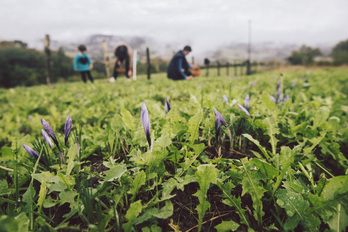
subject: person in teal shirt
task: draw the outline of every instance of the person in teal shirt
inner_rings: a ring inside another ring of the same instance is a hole
[[[79,52],[75,57],[73,67],[75,71],[79,71],[81,75],[81,77],[84,83],[88,82],[87,81],[86,76],[87,75],[89,79],[93,84],[94,80],[91,74],[91,69],[93,69],[93,65],[89,57],[86,52],[87,50],[86,46],[84,45],[79,45],[78,48]]]

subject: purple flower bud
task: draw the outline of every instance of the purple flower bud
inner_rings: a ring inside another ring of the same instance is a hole
[[[290,98],[288,94],[284,100],[284,103],[286,103]]]
[[[220,119],[218,120],[226,127],[228,127],[228,125],[222,115],[214,108],[213,109],[213,110],[216,116],[216,119]]]
[[[276,103],[277,103],[277,101],[273,95],[270,96],[270,97],[273,102]]]
[[[246,95],[244,103],[244,107],[249,111],[249,95]]]
[[[277,104],[281,103],[283,100],[283,94],[280,94],[279,98],[278,99]]]
[[[242,109],[243,113],[244,111],[246,115],[250,117],[251,117],[251,116],[247,109],[246,109],[238,103],[239,104],[237,104],[241,111]]]
[[[72,120],[69,114],[66,120],[64,129],[65,137],[65,145],[67,144],[68,138],[72,128]]]
[[[223,95],[223,99],[226,104],[229,104],[228,99],[226,95]]]
[[[28,146],[24,144],[22,144],[26,151],[32,156],[36,159],[40,158],[39,157],[39,154],[31,148]]]
[[[51,149],[54,145],[49,136],[45,131],[44,129],[41,129],[42,134],[47,144],[48,144]]]
[[[53,142],[55,143],[59,150],[60,150],[59,144],[57,138],[56,138],[54,133],[52,129],[48,123],[43,119],[41,119],[41,122],[44,128],[44,129],[48,135],[52,138]]]
[[[221,128],[221,124],[224,124],[225,127],[228,128],[228,126],[225,120],[221,114],[214,108],[213,109],[213,110],[215,114],[216,118],[215,119],[215,128],[216,136],[216,140],[218,143],[218,138]]]
[[[143,125],[145,134],[151,151],[152,151],[151,140],[151,130],[149,117],[145,102],[144,101],[141,110],[141,121]]]
[[[171,110],[171,107],[170,102],[168,98],[166,98],[165,106],[164,106],[166,114],[167,113]]]

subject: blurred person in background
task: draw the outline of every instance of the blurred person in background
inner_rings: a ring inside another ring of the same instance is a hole
[[[186,57],[192,50],[190,46],[185,46],[183,50],[178,51],[173,57],[170,62],[167,69],[167,75],[169,79],[178,80],[190,80],[192,79],[191,72],[188,70],[192,67],[187,63]]]
[[[77,54],[76,55],[74,60],[73,67],[75,71],[79,71],[81,75],[81,77],[84,83],[88,82],[87,81],[86,75],[93,84],[94,80],[91,74],[91,69],[93,69],[93,65],[89,57],[86,52],[87,52],[87,49],[85,45],[82,44],[78,46],[79,53]]]
[[[132,56],[132,50],[129,45],[125,44],[120,44],[115,48],[114,52],[116,59],[113,74],[113,78],[116,80],[119,74],[119,73],[124,72],[127,78],[127,81],[130,81],[130,77],[132,74],[132,63],[133,65]]]

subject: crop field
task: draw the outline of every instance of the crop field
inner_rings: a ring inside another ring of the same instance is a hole
[[[123,76],[114,83],[100,80],[93,84],[80,82],[56,84],[52,87],[38,86],[27,88],[0,89],[0,231],[140,231],[144,232],[181,231],[347,231],[348,220],[348,67],[319,69],[281,69],[244,76],[217,77],[212,70],[208,78],[203,69],[202,76],[191,81],[170,81],[162,74],[153,75],[149,81],[145,76],[138,76],[138,81],[126,82]]]

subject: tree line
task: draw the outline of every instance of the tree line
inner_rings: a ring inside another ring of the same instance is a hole
[[[314,58],[322,55],[321,49],[317,48],[313,48],[309,46],[304,45],[298,50],[292,51],[291,56],[287,57],[287,61],[291,63],[289,64],[296,65],[310,65],[314,64]],[[332,64],[335,65],[339,65],[348,64],[348,40],[344,40],[346,41],[342,41],[335,45],[331,52],[330,56],[332,59]],[[322,64],[326,65],[331,64],[330,62],[326,61],[319,61],[319,64]]]

